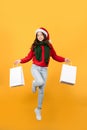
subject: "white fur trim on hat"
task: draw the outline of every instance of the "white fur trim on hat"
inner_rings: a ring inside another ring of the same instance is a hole
[[[46,35],[47,38],[48,34],[45,30],[41,29],[37,29],[35,32],[35,33],[42,32]]]

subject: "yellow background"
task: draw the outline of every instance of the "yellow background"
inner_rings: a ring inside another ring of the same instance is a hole
[[[86,130],[87,128],[87,68],[87,4],[86,0],[71,0],[73,1],[67,0],[43,0],[45,1],[37,0],[23,0],[2,0],[0,3],[0,130],[60,130]],[[45,90],[45,95],[43,104],[42,115],[42,121],[38,121],[35,119],[34,110],[37,104],[37,93],[33,94],[31,90],[32,78],[30,70],[31,69],[32,61],[22,65],[23,67],[25,79],[25,86],[21,87],[11,88],[9,86],[9,69],[12,67],[15,60],[26,56],[28,52],[35,37],[35,30],[41,26],[47,28],[48,32],[49,31],[52,43],[58,55],[70,58],[72,62],[72,65],[76,65],[78,67],[77,72],[77,76],[76,85],[73,86],[59,83],[59,81],[62,64],[51,59],[49,67],[47,84]]]

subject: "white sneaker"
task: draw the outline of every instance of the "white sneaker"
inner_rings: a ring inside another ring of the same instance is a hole
[[[36,119],[39,120],[41,120],[41,109],[40,111],[37,107],[34,111],[36,115]]]

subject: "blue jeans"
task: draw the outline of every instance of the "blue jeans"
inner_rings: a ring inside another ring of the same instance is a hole
[[[31,72],[34,78],[34,82],[33,80],[34,86],[39,88],[38,97],[38,108],[41,109],[42,107],[43,98],[44,94],[44,89],[46,82],[48,71],[47,72],[47,67],[41,67],[34,64],[32,64]]]

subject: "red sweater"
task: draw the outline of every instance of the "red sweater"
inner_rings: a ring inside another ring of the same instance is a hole
[[[49,57],[49,59],[48,64],[45,63],[44,56],[44,46],[41,46],[42,50],[42,60],[40,61],[37,60],[35,56],[34,51],[30,50],[30,51],[26,57],[21,59],[21,63],[25,63],[31,60],[32,58],[33,64],[43,67],[47,67],[49,63],[50,59]],[[50,56],[51,57],[55,60],[61,62],[65,62],[65,58],[57,55],[51,43],[50,45],[51,47],[50,52]]]

